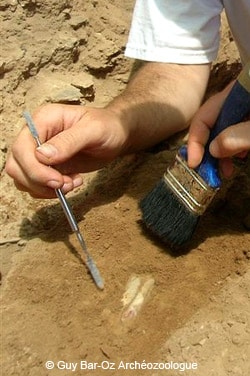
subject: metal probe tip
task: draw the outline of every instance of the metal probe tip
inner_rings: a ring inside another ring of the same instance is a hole
[[[104,283],[99,271],[94,261],[87,250],[85,241],[84,240],[82,237],[81,233],[78,231],[77,230],[76,234],[80,244],[81,244],[82,248],[86,254],[87,256],[86,264],[89,270],[94,281],[99,289],[103,290],[104,288]]]

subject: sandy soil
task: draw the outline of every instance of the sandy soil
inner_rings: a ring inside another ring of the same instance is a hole
[[[133,62],[126,60],[123,56],[134,0],[93,1],[40,0],[2,0],[0,7],[2,44],[0,60],[1,88],[1,133],[0,138],[1,190],[1,258],[2,374],[10,376],[81,375],[197,375],[236,376],[250,373],[250,237],[249,233],[250,191],[250,160],[238,165],[237,174],[223,195],[219,195],[201,220],[191,245],[180,252],[173,252],[145,231],[142,225],[138,202],[157,182],[174,156],[183,136],[168,141],[155,149],[119,160],[99,172],[86,174],[84,186],[68,196],[89,249],[96,262],[105,281],[105,288],[102,292],[96,288],[87,269],[76,239],[72,233],[57,201],[35,200],[16,190],[11,179],[3,172],[8,149],[23,123],[22,112],[25,108],[31,110],[43,102],[78,103],[101,106],[121,91],[128,80]],[[223,87],[240,69],[237,51],[224,18],[220,55],[214,65],[208,95]],[[166,364],[165,369],[151,369],[154,363]],[[195,367],[181,373],[180,364]]]

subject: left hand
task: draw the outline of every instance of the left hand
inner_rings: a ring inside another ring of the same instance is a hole
[[[195,169],[201,162],[204,152],[204,148],[208,140],[210,132],[215,123],[224,102],[232,87],[233,82],[222,91],[213,96],[202,105],[196,114],[191,123],[188,142],[188,166]],[[248,120],[229,127],[218,135],[211,143],[209,149],[210,153],[216,158],[220,159],[220,167],[222,172],[225,177],[230,177],[233,172],[233,166],[232,157],[236,156],[240,158],[244,158],[250,149],[250,120]]]

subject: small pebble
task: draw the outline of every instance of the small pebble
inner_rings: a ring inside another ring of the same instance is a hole
[[[21,239],[22,240],[18,241],[18,246],[22,247],[26,245],[27,244],[27,240]]]
[[[249,259],[250,261],[250,251],[244,251],[244,254],[248,261]]]

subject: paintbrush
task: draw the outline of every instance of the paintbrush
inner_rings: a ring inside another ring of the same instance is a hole
[[[82,249],[86,256],[86,264],[98,288],[102,289],[104,288],[104,284],[99,271],[94,261],[89,253],[85,242],[80,232],[78,225],[71,208],[64,194],[61,189],[55,189],[55,192],[59,200],[65,215],[69,223],[72,230],[76,235]],[[23,115],[26,121],[31,134],[36,142],[38,147],[42,145],[40,141],[39,136],[34,123],[29,112],[25,111]]]
[[[163,241],[174,247],[183,245],[191,239],[197,225],[200,217],[206,210],[220,188],[222,184],[219,172],[218,160],[211,155],[209,151],[209,146],[211,142],[218,134],[231,125],[236,124],[244,120],[250,112],[250,61],[244,68],[238,77],[224,103],[205,147],[205,152],[201,164],[195,169],[191,169],[187,164],[187,148],[185,144],[180,148],[176,156],[173,166],[169,167],[161,180],[146,197],[141,200],[140,205],[142,213],[142,219],[146,226]]]

